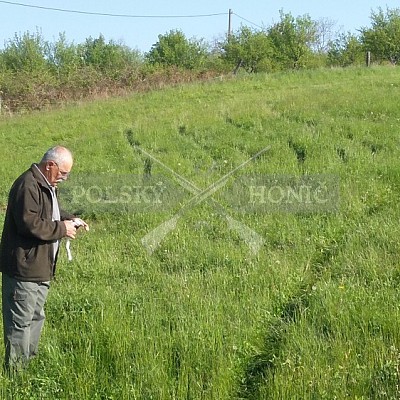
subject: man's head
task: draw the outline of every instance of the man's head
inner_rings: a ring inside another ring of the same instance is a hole
[[[67,179],[70,172],[72,168],[73,162],[73,157],[71,152],[67,148],[60,146],[56,146],[47,150],[39,164],[40,169],[46,178],[52,186],[56,186],[60,182]]]

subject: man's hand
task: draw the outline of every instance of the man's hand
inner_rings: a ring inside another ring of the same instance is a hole
[[[79,218],[74,218],[73,221],[77,229],[82,226],[87,231],[89,231],[89,225],[83,220]]]
[[[66,237],[73,239],[75,239],[77,228],[75,222],[72,220],[66,220],[62,222],[65,224],[66,230]]]

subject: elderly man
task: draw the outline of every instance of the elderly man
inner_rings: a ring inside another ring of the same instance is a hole
[[[88,225],[82,220],[59,209],[56,193],[57,184],[67,179],[73,164],[72,154],[66,147],[57,146],[47,150],[39,164],[34,164],[18,178],[11,187],[0,247],[0,269],[2,273],[2,304],[5,350],[5,367],[9,370],[16,370],[26,365],[30,358],[37,354],[39,341],[45,318],[44,307],[51,280],[54,275],[60,239],[64,237],[74,239],[79,225],[88,230]]]

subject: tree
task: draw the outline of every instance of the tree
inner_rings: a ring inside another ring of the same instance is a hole
[[[377,12],[371,12],[372,28],[361,28],[361,42],[363,43],[365,50],[373,52],[372,53],[378,61],[388,60],[396,65],[400,58],[400,9],[391,9],[387,8],[385,13],[380,7]]]
[[[24,71],[28,73],[35,73],[37,74],[46,69],[47,63],[45,56],[45,51],[46,43],[39,32],[32,34],[28,31],[21,35],[15,34],[14,39],[7,42],[5,48],[1,53],[2,62],[3,68],[13,72],[17,72]]]
[[[274,59],[280,64],[282,69],[296,69],[306,67],[312,55],[312,48],[315,44],[317,37],[317,29],[316,24],[308,15],[300,16],[295,18],[289,13],[285,15],[281,9],[280,14],[280,21],[268,29],[268,36],[272,43],[274,50]]]
[[[336,24],[336,22],[327,18],[320,18],[316,23],[315,28],[316,26],[316,39],[315,43],[313,47],[318,53],[326,53],[329,49],[329,43],[331,43],[337,35],[333,30]]]
[[[360,64],[364,62],[364,52],[362,44],[358,38],[354,35],[350,33],[340,34],[336,40],[329,42],[328,49],[328,65],[331,66],[346,67],[352,65],[356,65]]]
[[[104,36],[100,35],[98,38],[94,39],[90,37],[86,39],[85,43],[79,46],[79,50],[80,58],[84,66],[89,66],[93,67],[98,71],[110,76],[110,77],[117,78],[122,71],[124,71],[127,66],[138,62],[139,58],[139,54],[136,52],[129,49],[125,46],[118,44],[113,41],[106,42]]]
[[[149,52],[145,55],[145,59],[152,65],[173,66],[189,69],[194,69],[202,66],[207,56],[207,50],[205,45],[201,42],[194,39],[188,40],[185,36],[182,31],[176,30],[172,30],[164,35],[158,35],[158,42],[152,46]]]
[[[59,39],[54,43],[49,43],[46,47],[46,56],[49,64],[54,73],[59,77],[68,77],[72,73],[76,71],[80,68],[81,64],[81,59],[78,51],[78,47],[73,44],[69,44],[64,33],[59,35]]]
[[[239,65],[249,72],[260,72],[268,70],[268,65],[271,61],[272,52],[272,48],[270,40],[265,32],[261,31],[254,31],[243,25],[238,32],[229,36],[225,42],[221,44],[222,51],[222,58],[233,66],[239,66]]]

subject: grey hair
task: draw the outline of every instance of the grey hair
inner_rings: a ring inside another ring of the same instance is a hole
[[[68,162],[71,158],[72,160],[72,155],[71,151],[64,147],[60,146],[56,146],[47,150],[43,156],[41,162],[39,163],[45,163],[49,161],[53,161],[57,163],[57,164],[61,164],[65,162]]]

